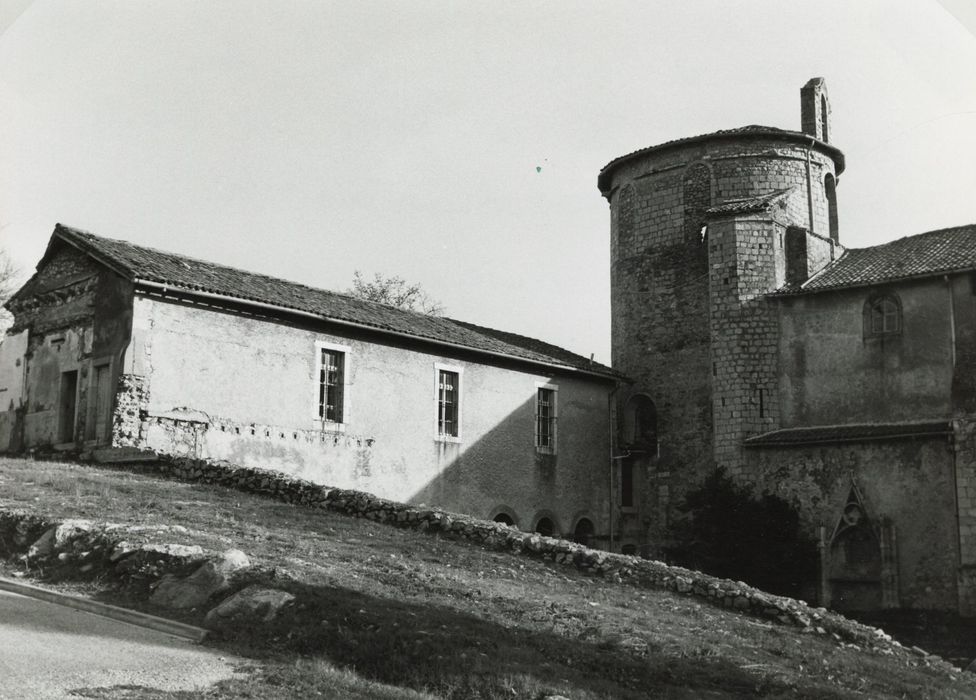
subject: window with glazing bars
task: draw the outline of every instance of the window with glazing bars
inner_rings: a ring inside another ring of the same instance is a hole
[[[537,388],[536,434],[536,447],[555,449],[555,439],[556,421],[555,406],[556,393],[554,389],[544,388]]]
[[[319,418],[328,422],[343,423],[343,399],[344,377],[345,353],[322,347],[320,361],[319,392]]]
[[[885,334],[896,333],[900,331],[900,310],[898,305],[891,297],[882,297],[872,304],[870,313],[871,319],[871,333],[876,335]]]
[[[439,370],[438,381],[438,436],[458,437],[459,433],[458,419],[459,411],[459,373],[445,370]]]

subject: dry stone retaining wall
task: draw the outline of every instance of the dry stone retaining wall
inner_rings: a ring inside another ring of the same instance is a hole
[[[182,480],[222,485],[247,492],[262,494],[291,504],[323,509],[401,527],[437,534],[451,539],[471,542],[488,548],[546,560],[615,582],[668,591],[697,598],[711,604],[832,637],[839,641],[891,651],[900,645],[881,630],[858,623],[822,608],[810,608],[804,602],[763,592],[740,582],[723,579],[656,561],[591,549],[569,541],[520,531],[505,525],[422,505],[416,506],[380,498],[364,492],[326,487],[293,477],[262,470],[185,459],[161,458],[158,462],[138,465],[139,470],[151,470]]]
[[[20,560],[27,570],[42,573],[45,578],[92,578],[106,575],[127,584],[150,586],[165,574],[181,575],[189,572],[207,557],[199,546],[158,543],[160,537],[170,538],[186,530],[180,526],[130,526],[73,519],[58,521],[21,509],[0,509],[0,557]]]

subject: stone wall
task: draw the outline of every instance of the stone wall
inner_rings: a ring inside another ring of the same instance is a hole
[[[945,435],[931,438],[746,449],[747,467],[742,478],[752,483],[757,493],[768,492],[783,498],[796,507],[808,535],[822,542],[825,549],[824,571],[830,571],[830,556],[843,556],[831,550],[853,485],[863,497],[864,513],[877,539],[873,540],[879,564],[886,557],[893,565],[897,580],[888,582],[898,590],[888,592],[888,601],[910,609],[957,610],[957,540],[953,447]],[[877,602],[883,608],[882,570],[875,575]],[[891,552],[881,552],[882,545],[891,547]]]
[[[738,475],[743,468],[742,443],[744,438],[778,427],[779,413],[777,378],[777,321],[774,308],[764,295],[776,287],[776,259],[783,257],[783,226],[770,220],[768,216],[750,216],[710,224],[710,317],[712,396],[715,461],[733,476]]]
[[[605,192],[611,206],[611,285],[613,366],[634,380],[634,385],[618,395],[621,411],[633,394],[644,393],[654,401],[658,412],[659,455],[644,467],[645,483],[638,521],[647,524],[646,535],[650,541],[658,540],[669,520],[669,512],[687,489],[711,471],[717,460],[734,469],[741,460],[733,444],[737,436],[775,424],[777,411],[775,376],[768,376],[775,347],[765,349],[738,380],[734,374],[736,365],[745,359],[746,338],[768,344],[774,330],[771,314],[755,296],[785,282],[785,261],[779,236],[767,225],[742,224],[742,228],[723,242],[722,224],[710,223],[706,239],[701,235],[702,207],[786,189],[778,219],[827,234],[829,223],[823,176],[836,172],[833,160],[821,151],[765,135],[756,139],[713,138],[648,153],[615,166]],[[725,407],[713,385],[721,364]],[[813,205],[813,222],[809,221],[808,183]],[[736,423],[719,428],[717,420]],[[714,442],[715,432],[721,432],[721,444]],[[725,312],[733,313],[739,322],[732,322]]]
[[[953,374],[952,321],[949,314],[949,295],[944,281],[937,277],[878,288],[863,288],[774,298],[780,307],[778,348],[783,427],[853,423],[908,421],[950,417]],[[896,294],[901,304],[903,327],[900,333],[882,337],[865,336],[864,306],[868,300],[881,291]]]

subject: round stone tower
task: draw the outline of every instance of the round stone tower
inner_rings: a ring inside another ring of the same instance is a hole
[[[635,382],[619,392],[617,464],[621,507],[617,521],[617,542],[653,551],[661,546],[670,511],[689,485],[698,482],[717,465],[735,473],[741,465],[742,439],[778,427],[777,322],[763,295],[781,287],[801,283],[839,253],[835,187],[844,165],[843,154],[829,143],[830,109],[823,79],[814,78],[801,91],[802,132],[755,125],[667,142],[618,157],[602,169],[597,182],[611,209],[612,365]]]

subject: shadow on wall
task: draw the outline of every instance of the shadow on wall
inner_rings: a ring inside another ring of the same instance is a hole
[[[524,531],[534,531],[553,536],[570,536],[579,531],[592,540],[596,531],[606,535],[609,499],[607,473],[609,452],[604,430],[591,434],[557,434],[555,452],[536,446],[536,399],[534,395],[472,444],[432,441],[432,463],[437,464],[437,475],[406,500],[412,504],[426,503],[513,525]]]

